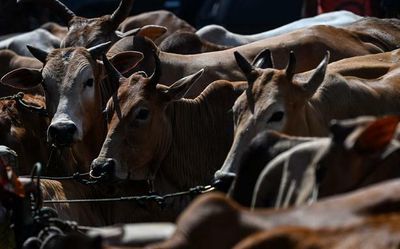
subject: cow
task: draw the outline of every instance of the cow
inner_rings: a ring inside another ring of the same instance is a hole
[[[195,54],[211,52],[225,50],[231,48],[228,46],[218,45],[204,40],[199,37],[195,34],[190,32],[177,32],[172,34],[162,41],[159,47],[160,50],[165,52],[179,54]]]
[[[155,42],[158,46],[161,42],[169,36],[178,31],[194,33],[197,30],[185,21],[179,18],[171,12],[164,10],[158,10],[156,11],[152,11],[129,17],[124,20],[119,26],[118,30],[123,33],[127,33],[135,29],[140,28],[147,25],[156,25],[163,26],[167,28],[167,32],[162,36],[155,40]]]
[[[350,66],[352,58],[334,63],[337,68],[326,72],[329,59],[329,52],[316,69],[302,74],[295,74],[296,59],[294,53],[290,53],[289,63],[285,69],[279,70],[273,68],[271,54],[266,52],[267,55],[263,66],[259,67],[255,64],[251,64],[239,53],[235,53],[239,65],[248,79],[249,87],[245,94],[238,98],[233,108],[235,120],[235,138],[230,151],[220,171],[216,172],[216,178],[222,177],[227,172],[236,172],[243,150],[255,135],[261,131],[267,129],[277,130],[289,135],[302,136],[329,136],[329,122],[333,119],[343,119],[356,117],[360,115],[378,115],[395,113],[400,110],[400,103],[397,93],[399,86],[397,78],[400,69],[396,59],[399,55],[399,50],[362,58],[357,58],[353,69],[345,67]],[[361,76],[364,70],[367,78],[348,75],[351,71]],[[378,60],[383,60],[377,64],[374,72],[374,62]],[[366,67],[362,68],[362,64],[358,64],[364,60]],[[339,74],[342,69],[346,75]],[[344,67],[340,67],[342,62]]]
[[[324,233],[343,235],[330,242],[340,243],[347,240],[340,240],[341,237],[351,236],[357,232],[369,235],[375,243],[385,243],[385,248],[391,248],[392,237],[397,240],[395,244],[399,244],[398,231],[393,229],[398,229],[399,211],[399,196],[400,184],[399,180],[393,180],[346,194],[328,198],[309,205],[304,205],[294,208],[276,210],[266,209],[249,210],[241,207],[220,193],[213,193],[202,196],[195,200],[178,218],[176,230],[172,237],[167,241],[147,246],[146,248],[153,249],[196,248],[247,248],[245,247],[233,247],[245,239],[250,239],[253,235],[253,242],[257,242],[261,233],[278,234],[282,231],[288,231],[275,239],[276,244],[266,244],[275,247],[282,242],[289,242],[281,248],[291,248],[295,242],[301,243],[301,237],[290,237],[296,235],[294,228],[306,231],[313,231],[318,235],[320,231],[325,239]],[[378,238],[373,234],[379,231],[378,235],[386,235]],[[269,239],[268,235],[260,238]],[[320,236],[314,237],[317,242]],[[304,243],[308,237],[304,235]]]
[[[39,86],[44,88],[46,99],[46,107],[51,120],[47,132],[47,138],[49,143],[54,145],[61,149],[66,149],[67,154],[72,152],[73,159],[66,162],[64,175],[71,174],[77,171],[84,172],[89,170],[90,163],[98,154],[106,132],[106,126],[103,114],[103,108],[110,95],[105,89],[113,88],[106,83],[107,76],[104,72],[102,64],[96,60],[109,48],[110,42],[87,49],[83,47],[56,49],[49,53],[34,47],[28,47],[32,54],[43,64],[40,69],[22,68],[17,69],[3,76],[1,82],[6,85],[21,89],[27,89]],[[136,52],[123,52],[112,57],[111,61],[122,71],[129,70],[133,67],[142,59],[143,55]]]
[[[332,137],[315,139],[314,141],[303,143],[281,154],[265,166],[258,179],[254,189],[252,207],[284,207],[312,202],[318,199],[347,192],[379,182],[399,177],[397,164],[400,154],[400,147],[397,140],[393,141],[400,116],[388,116],[383,118],[363,117],[353,120],[347,120],[335,123],[332,127]]]
[[[0,138],[1,144],[7,146],[15,151],[20,155],[18,169],[14,170],[19,175],[24,174],[29,174],[34,163],[39,162],[46,163],[48,158],[48,148],[45,136],[48,123],[47,118],[26,108],[16,100],[11,99],[9,100],[0,100]],[[42,109],[45,105],[43,96],[35,95],[25,94],[23,99],[27,104],[35,106]]]
[[[204,75],[188,93],[187,97],[195,97],[211,82],[221,79],[233,81],[246,80],[237,65],[233,53],[237,51],[252,59],[263,49],[269,48],[275,56],[275,65],[279,68],[285,67],[291,49],[299,56],[299,65],[295,68],[295,72],[301,72],[315,68],[328,49],[331,53],[331,61],[361,55],[371,54],[394,50],[400,45],[399,39],[395,37],[399,34],[400,21],[395,19],[364,18],[345,28],[336,28],[328,26],[315,26],[280,36],[267,39],[257,42],[227,50],[195,55],[179,55],[163,52],[153,43],[149,40],[135,37],[132,44],[124,49],[138,51],[144,53],[144,59],[138,70],[144,71],[148,74],[152,73],[155,65],[152,51],[157,51],[163,70],[170,72],[162,76],[160,80],[163,84],[169,85],[186,75],[196,72],[205,67]],[[339,36],[341,42],[335,42]]]
[[[246,207],[250,207],[254,190],[258,177],[269,162],[282,153],[296,146],[316,139],[317,138],[303,137],[296,137],[290,136],[271,130],[266,130],[257,135],[250,143],[248,149],[247,147],[241,160],[237,172],[230,177],[235,178],[235,179],[232,185],[226,184],[229,190],[228,195],[230,197],[241,205]],[[224,177],[223,182],[227,182],[229,180]],[[227,191],[227,189],[220,189],[217,190],[221,190]],[[226,175],[230,175],[228,172]]]
[[[233,33],[218,25],[209,25],[202,28],[196,32],[199,37],[213,43],[223,45],[234,46],[238,46],[247,44],[264,39],[286,34],[301,29],[310,27],[316,25],[328,25],[338,27],[346,26],[361,19],[362,17],[348,11],[334,11],[336,12],[325,13],[314,17],[302,19],[272,30],[257,34],[249,35],[242,35]]]
[[[158,83],[161,76],[158,63],[152,76],[146,77],[141,73],[136,73],[126,79],[108,63],[106,58],[102,58],[108,67],[109,75],[113,75],[113,82],[121,82],[116,97],[110,99],[107,106],[108,133],[98,157],[92,163],[92,171],[103,168],[113,168],[116,179],[125,180],[149,180],[154,187],[154,191],[163,194],[186,190],[194,186],[207,184],[211,181],[213,172],[218,168],[224,159],[232,141],[233,124],[230,110],[236,98],[243,90],[244,82],[233,83],[225,81],[217,81],[210,85],[195,99],[182,99],[185,93],[202,74],[203,70],[186,77],[167,87]],[[177,215],[187,204],[175,202],[175,210]]]
[[[119,40],[121,35],[117,32],[118,27],[125,19],[129,14],[133,4],[133,0],[122,0],[116,10],[112,14],[94,18],[86,18],[78,16],[66,6],[58,0],[41,0],[40,3],[54,11],[68,26],[68,32],[62,40],[60,46],[61,48],[72,47],[91,47],[110,41],[114,43]],[[19,3],[23,3],[31,0],[18,0]]]
[[[31,53],[30,53],[26,47],[27,44],[43,49],[41,50],[49,51],[55,48],[59,48],[60,44],[60,39],[52,34],[48,31],[39,27],[38,29],[9,38],[0,42],[0,50],[7,49],[11,50],[18,54],[23,56],[32,57]]]

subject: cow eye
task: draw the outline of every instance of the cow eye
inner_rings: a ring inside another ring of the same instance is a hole
[[[267,123],[276,122],[278,122],[282,120],[284,116],[284,112],[280,111],[276,112],[275,112],[268,121]]]
[[[150,111],[149,113],[149,110],[146,108],[143,108],[139,109],[139,110],[136,115],[136,120],[142,121],[146,121],[148,119]]]
[[[94,80],[92,79],[88,79],[85,83],[84,87],[85,86],[86,87],[92,87],[94,83]]]

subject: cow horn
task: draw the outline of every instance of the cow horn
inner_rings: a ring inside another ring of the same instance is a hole
[[[255,58],[252,63],[253,67],[258,68],[264,69],[269,68],[274,68],[274,65],[272,56],[271,52],[268,48],[263,50],[255,57]]]
[[[48,52],[38,48],[28,45],[27,44],[27,48],[33,56],[44,64],[46,61],[47,55],[48,57]]]
[[[67,24],[69,23],[72,18],[76,16],[74,12],[69,9],[68,7],[58,0],[40,0],[40,2],[50,9],[57,13],[66,23]],[[30,2],[33,0],[17,0],[17,3],[23,3]]]
[[[237,64],[248,80],[250,85],[253,80],[249,80],[251,79],[251,74],[254,70],[254,68],[246,58],[241,55],[238,51],[235,51],[234,54]]]
[[[100,44],[87,49],[90,54],[91,54],[92,58],[96,59],[100,57],[102,54],[106,53],[111,44],[111,41],[107,41],[109,42],[102,43]]]
[[[296,59],[295,55],[293,51],[290,51],[288,63],[285,70],[287,78],[290,80],[292,79],[295,72],[296,63]]]
[[[157,54],[153,51],[153,55],[155,62],[155,68],[153,73],[150,77],[150,82],[149,82],[152,86],[156,86],[158,84],[161,77],[161,63],[159,58]]]
[[[255,69],[254,68],[247,59],[242,56],[238,51],[234,51],[234,55],[237,63],[239,67],[245,75],[247,79],[248,84],[248,88],[246,90],[246,95],[251,113],[254,113],[255,106],[254,103],[254,98],[252,90],[254,81],[252,74],[252,73]]]
[[[118,27],[129,15],[133,5],[134,1],[135,0],[121,0],[120,4],[119,5],[116,10],[112,13],[111,18],[111,20],[115,26],[116,27]]]
[[[312,96],[317,90],[324,80],[327,67],[330,57],[330,53],[328,50],[323,60],[320,63],[313,74],[310,78],[307,83],[303,84],[303,89],[307,92],[309,96]]]

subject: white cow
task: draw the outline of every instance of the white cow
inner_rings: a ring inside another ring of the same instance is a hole
[[[362,18],[362,17],[348,11],[337,11],[319,15],[314,17],[309,18],[305,18],[288,24],[278,28],[261,33],[250,35],[242,35],[230,32],[223,27],[218,25],[209,25],[204,27],[195,33],[201,38],[217,44],[223,45],[234,46],[238,46],[246,44],[264,39],[288,33],[293,31],[312,26],[317,25],[328,25],[338,27],[344,26],[356,21]]]

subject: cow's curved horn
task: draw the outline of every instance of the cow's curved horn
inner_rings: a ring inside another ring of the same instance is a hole
[[[100,57],[102,54],[106,53],[109,48],[111,45],[111,41],[103,43],[100,44],[87,49],[90,54],[91,54],[92,58],[96,59]]]
[[[264,69],[269,68],[274,68],[274,65],[272,56],[271,51],[267,48],[263,50],[255,57],[255,58],[252,63],[253,67],[258,68]]]
[[[27,48],[34,57],[43,63],[47,62],[46,61],[47,55],[48,57],[48,52],[38,48],[28,45],[27,44]]]
[[[328,50],[324,58],[320,63],[313,74],[310,78],[307,83],[303,84],[303,89],[307,92],[309,96],[312,96],[317,90],[324,80],[327,67],[330,57],[330,53]]]
[[[71,19],[76,16],[74,12],[69,9],[68,7],[58,0],[40,0],[39,2],[43,4],[47,7],[55,12],[68,24]],[[33,0],[17,0],[17,3],[23,3],[30,2]]]
[[[157,54],[153,51],[153,55],[155,62],[155,68],[153,74],[149,77],[150,81],[149,84],[153,85],[151,86],[156,86],[158,84],[161,77],[162,72],[161,69],[161,63],[159,58]]]
[[[287,78],[290,80],[292,79],[295,72],[296,63],[296,59],[295,55],[293,51],[290,51],[288,63],[285,70]]]
[[[122,0],[117,8],[111,15],[111,19],[116,28],[117,27],[129,16],[129,15],[133,5],[134,1],[135,0]]]
[[[250,62],[237,51],[235,51],[234,54],[237,64],[248,80],[249,81],[249,85],[253,81],[248,79],[251,79],[251,74],[254,70],[254,68],[252,64],[250,64]]]

